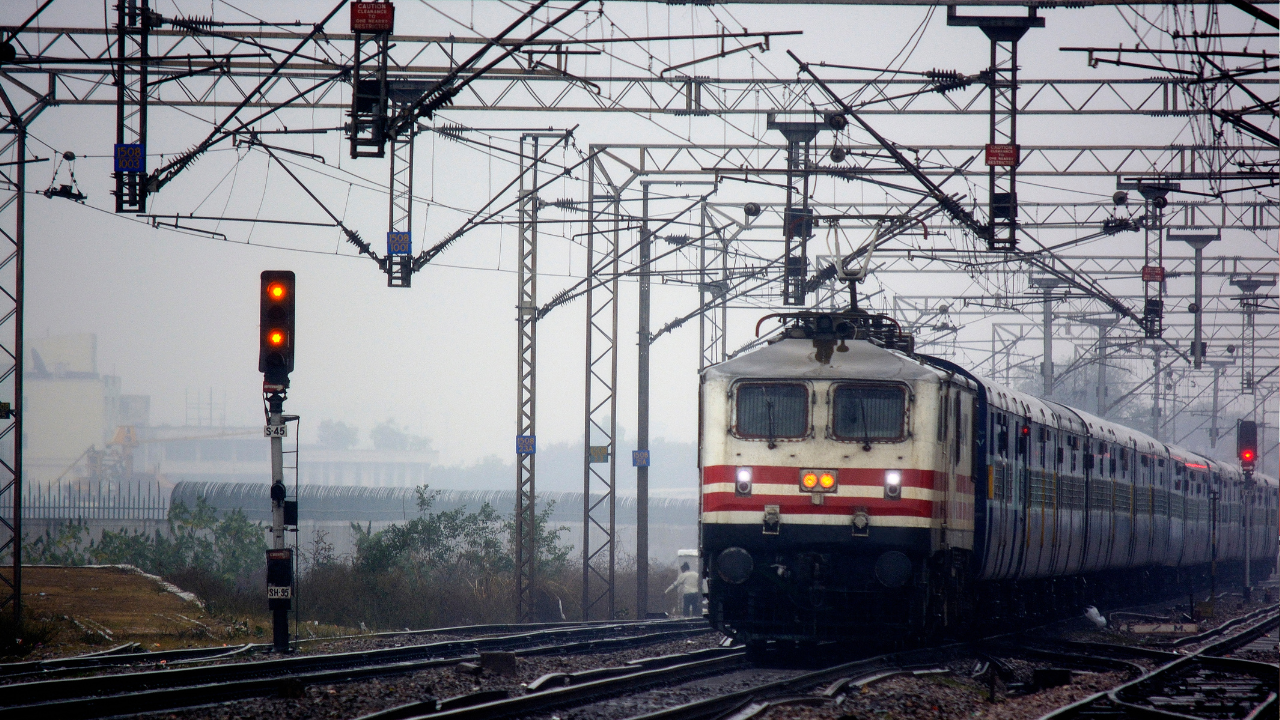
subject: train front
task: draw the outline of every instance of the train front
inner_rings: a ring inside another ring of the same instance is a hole
[[[933,488],[945,442],[937,442],[942,373],[904,355],[864,341],[814,336],[813,326],[792,327],[786,339],[707,369],[702,375],[700,454],[702,478],[701,550],[708,579],[710,620],[719,630],[751,645],[767,640],[809,641],[847,639],[917,625],[924,608],[924,568],[940,540]]]

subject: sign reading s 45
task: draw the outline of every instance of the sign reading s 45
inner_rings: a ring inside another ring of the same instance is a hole
[[[278,437],[282,438],[287,437],[287,425],[282,425],[276,426],[266,425],[264,428],[264,437],[270,438],[273,437]]]

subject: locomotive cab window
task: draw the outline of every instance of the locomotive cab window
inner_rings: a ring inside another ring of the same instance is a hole
[[[796,383],[752,383],[739,385],[737,391],[735,432],[738,436],[761,439],[800,438],[808,436],[809,424],[808,412],[809,406],[808,390],[805,385]]]
[[[861,441],[899,441],[905,437],[905,421],[906,394],[903,387],[890,385],[841,384],[835,387],[832,394],[832,436],[838,440]]]

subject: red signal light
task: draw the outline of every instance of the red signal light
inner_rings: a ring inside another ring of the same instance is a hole
[[[1246,463],[1255,461],[1255,454],[1251,449],[1246,449],[1241,451],[1240,456],[1241,461]]]

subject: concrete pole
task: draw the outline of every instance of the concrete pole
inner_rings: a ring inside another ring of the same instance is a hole
[[[1043,393],[1046,398],[1052,396],[1054,389],[1054,374],[1052,344],[1052,321],[1051,288],[1045,287],[1043,291],[1043,364],[1042,368],[1043,380]]]
[[[1106,343],[1108,326],[1100,324],[1099,329],[1096,404],[1096,413],[1099,417],[1103,417],[1107,409],[1107,360]]]
[[[652,238],[649,227],[649,183],[642,183],[642,215],[639,252],[639,296],[638,351],[637,450],[643,460],[636,464],[637,498],[637,531],[636,560],[637,582],[636,619],[642,620],[647,616],[649,543],[648,538],[648,492],[649,470],[648,464],[649,436],[649,384],[651,331],[650,306]]]
[[[1234,364],[1234,360],[1226,360],[1216,359],[1204,361],[1213,368],[1213,380],[1212,403],[1209,434],[1210,448],[1216,448],[1216,442],[1220,435],[1219,419],[1220,403],[1220,381],[1223,369]]]
[[[1160,406],[1162,386],[1161,381],[1161,349],[1157,345],[1154,349],[1153,372],[1153,403],[1151,412],[1152,424],[1152,436],[1158,440],[1162,439],[1161,426],[1161,410]]]
[[[1043,314],[1043,357],[1042,364],[1043,394],[1046,398],[1051,396],[1053,392],[1054,379],[1052,347],[1052,291],[1061,284],[1061,280],[1052,276],[1034,276],[1029,279],[1029,285],[1042,290]]]
[[[1220,238],[1215,235],[1198,235],[1170,234],[1168,239],[1185,241],[1194,249],[1194,302],[1190,310],[1194,315],[1194,334],[1192,347],[1193,367],[1199,370],[1202,366],[1202,358],[1206,354],[1202,346],[1203,338],[1202,318],[1203,314],[1203,249]]]

